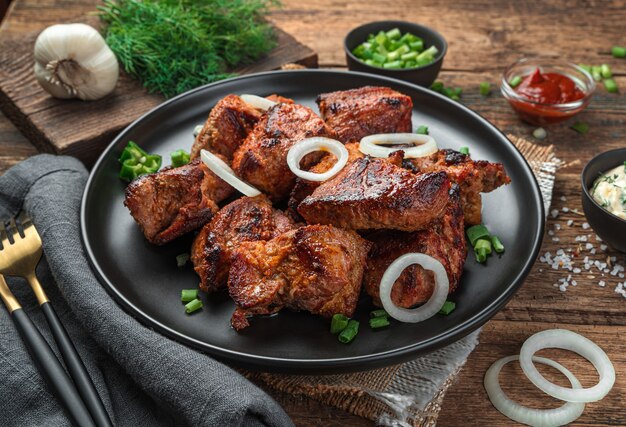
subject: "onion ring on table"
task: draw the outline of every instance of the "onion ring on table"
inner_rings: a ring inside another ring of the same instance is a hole
[[[359,145],[359,150],[364,154],[379,158],[387,158],[392,153],[400,150],[404,151],[404,158],[414,158],[423,157],[435,153],[438,149],[436,141],[432,137],[423,134],[405,133],[390,133],[388,134],[376,134],[367,136],[361,139]],[[392,148],[380,146],[391,144],[413,144],[413,147],[405,148]]]
[[[572,331],[561,329],[551,329],[536,333],[526,340],[522,346],[520,353],[520,364],[525,374],[533,384],[545,393],[558,399],[570,402],[595,402],[605,397],[612,388],[615,381],[615,370],[606,353],[595,343],[583,336]],[[543,377],[532,363],[532,357],[536,352],[546,348],[556,348],[573,351],[591,362],[600,375],[600,381],[594,386],[589,388],[573,389],[559,386],[550,382]]]
[[[415,323],[425,320],[437,314],[445,303],[449,290],[449,281],[446,270],[440,262],[431,256],[421,253],[409,253],[401,256],[391,263],[383,275],[379,287],[380,300],[384,308],[391,317],[402,322]],[[406,268],[414,264],[418,264],[427,270],[433,271],[435,278],[435,284],[433,293],[426,303],[414,309],[408,309],[396,306],[391,299],[391,293],[394,283]]]
[[[315,181],[319,182],[328,180],[344,168],[347,163],[349,156],[349,152],[341,142],[333,139],[322,137],[314,137],[304,139],[298,142],[291,147],[287,155],[287,163],[291,171],[300,178],[310,181]],[[337,159],[336,163],[328,171],[321,173],[317,173],[306,171],[300,169],[300,162],[306,155],[317,151],[324,151],[332,153]]]
[[[484,378],[484,386],[490,401],[497,410],[512,420],[521,423],[533,426],[550,427],[555,427],[568,424],[579,418],[582,414],[585,408],[585,403],[578,403],[568,402],[558,408],[545,410],[525,407],[510,399],[503,391],[500,386],[498,376],[503,366],[514,360],[519,360],[519,356],[513,355],[501,359],[493,363],[486,372]],[[566,376],[574,389],[581,389],[582,387],[579,381],[570,371],[560,364],[550,359],[536,356],[532,356],[532,360],[555,368]]]
[[[246,104],[250,105],[255,108],[260,110],[265,111],[278,103],[256,95],[248,94],[243,94],[239,96]]]
[[[201,158],[204,164],[217,176],[243,194],[250,197],[254,197],[262,194],[259,190],[240,179],[235,173],[229,165],[220,158],[207,150],[201,149]]]

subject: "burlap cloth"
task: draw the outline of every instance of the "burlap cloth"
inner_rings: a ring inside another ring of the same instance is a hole
[[[390,426],[434,426],[436,422],[446,392],[452,384],[478,342],[480,329],[455,343],[406,363],[370,371],[348,374],[320,376],[314,376],[243,372],[250,380],[260,385],[294,395],[305,396],[374,421],[381,425]],[[524,156],[533,170],[540,187],[546,212],[549,210],[556,171],[563,163],[555,157],[553,145],[539,145],[512,135],[507,135]]]

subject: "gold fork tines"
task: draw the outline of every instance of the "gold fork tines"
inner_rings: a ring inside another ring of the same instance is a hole
[[[0,238],[2,245],[2,249],[0,249],[0,273],[9,276],[19,276],[23,277],[27,280],[34,292],[40,305],[49,301],[44,291],[35,274],[35,269],[41,258],[42,254],[42,241],[31,220],[24,213],[17,218],[22,230],[20,230],[14,218],[4,222],[0,228]]]

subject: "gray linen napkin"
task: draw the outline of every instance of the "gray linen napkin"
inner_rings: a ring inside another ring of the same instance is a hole
[[[292,426],[292,422],[273,399],[233,370],[209,357],[170,340],[143,326],[122,310],[110,297],[94,276],[84,253],[79,232],[79,208],[88,173],[77,159],[43,154],[33,157],[15,166],[0,178],[0,218],[15,216],[22,208],[31,215],[43,241],[44,258],[40,264],[37,273],[52,303],[78,350],[115,425],[126,426],[196,425],[201,426]],[[24,347],[6,309],[3,305],[0,309],[0,425],[64,426],[70,424],[61,408],[49,392]],[[24,280],[17,278],[7,278],[9,285],[29,316],[55,350],[54,342],[34,296]]]

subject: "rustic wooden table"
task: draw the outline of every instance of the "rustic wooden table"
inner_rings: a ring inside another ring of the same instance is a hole
[[[469,1],[411,0],[358,1],[348,2],[325,0],[306,2],[283,0],[283,8],[272,14],[275,24],[318,52],[320,67],[344,67],[345,63],[342,48],[342,37],[354,26],[373,20],[400,19],[422,23],[437,28],[449,42],[449,49],[440,78],[445,84],[464,88],[462,102],[479,112],[504,132],[528,138],[534,128],[519,121],[496,89],[490,97],[481,97],[478,92],[479,81],[490,81],[496,86],[504,67],[521,56],[542,54],[558,56],[578,63],[611,64],[622,93],[609,95],[600,85],[590,106],[579,118],[590,125],[589,134],[580,135],[568,128],[571,123],[549,127],[547,139],[539,144],[555,144],[557,156],[571,165],[558,171],[554,192],[553,208],[560,209],[567,207],[571,210],[547,221],[547,230],[562,229],[554,232],[559,241],[547,235],[541,252],[578,247],[574,236],[589,233],[582,228],[585,218],[571,212],[573,208],[581,211],[579,175],[584,164],[597,153],[624,146],[626,142],[626,60],[613,59],[608,52],[613,44],[626,45],[626,3],[622,1],[569,1],[565,2],[482,0]],[[611,277],[601,277],[598,272],[575,275],[578,285],[561,292],[553,284],[566,275],[561,271],[555,271],[538,261],[522,288],[503,310],[485,325],[477,349],[470,357],[463,371],[445,399],[439,420],[441,426],[478,425],[511,425],[511,421],[498,413],[490,404],[482,385],[484,372],[492,362],[503,356],[517,353],[523,341],[534,332],[550,328],[565,328],[584,334],[605,349],[617,369],[617,381],[611,393],[601,402],[589,404],[576,425],[626,425],[626,405],[622,399],[626,389],[626,299],[613,291],[618,281]],[[366,426],[371,422],[307,399],[271,392],[299,426]],[[4,116],[0,115],[0,173],[12,165],[37,152]],[[525,404],[541,408],[559,406],[558,402],[541,394],[525,380],[519,369],[509,366],[500,374],[507,379],[503,386],[510,396]],[[592,386],[597,380],[595,369],[581,358],[561,351],[545,351],[547,355],[554,356],[577,375],[585,386]],[[59,5],[55,18],[60,22],[72,15],[73,1],[54,1],[45,2]],[[13,24],[29,29],[29,14],[39,13],[34,9],[24,11]],[[617,257],[617,262],[626,265],[626,255],[609,250],[594,257],[604,261],[608,255]],[[607,282],[605,287],[598,286],[601,279]],[[574,221],[572,226],[565,225],[569,219]]]

